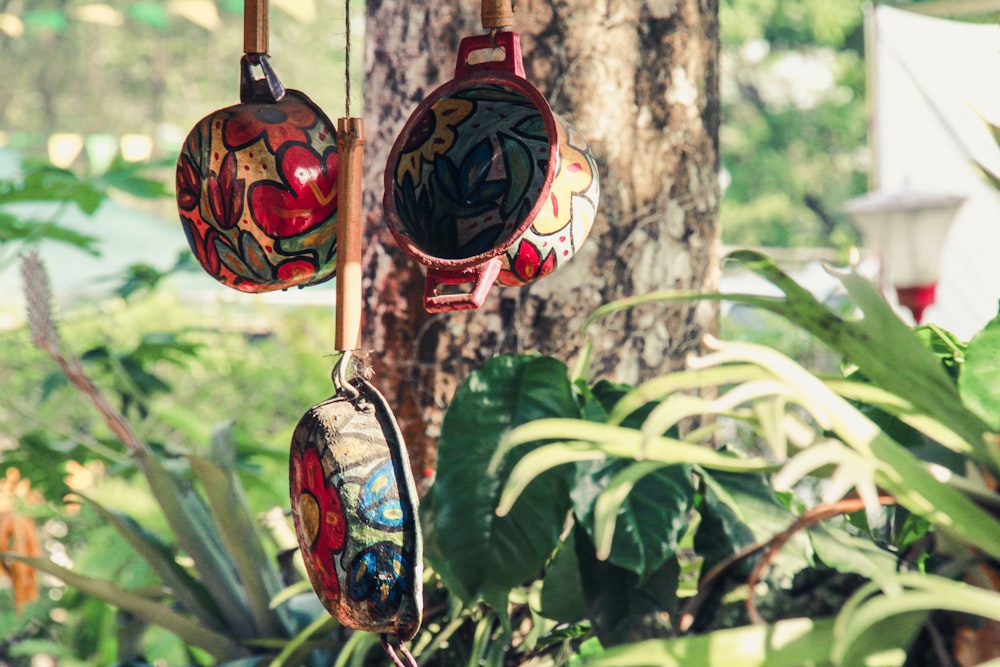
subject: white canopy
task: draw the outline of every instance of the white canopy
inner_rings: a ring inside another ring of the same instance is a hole
[[[873,29],[872,108],[873,189],[891,192],[905,190],[963,195],[967,198],[943,247],[936,304],[927,310],[923,321],[938,323],[963,338],[969,338],[997,314],[1000,297],[1000,195],[982,176],[975,162],[989,166],[1000,177],[1000,152],[985,119],[1000,125],[1000,25],[980,25],[933,18],[878,5],[868,28]]]

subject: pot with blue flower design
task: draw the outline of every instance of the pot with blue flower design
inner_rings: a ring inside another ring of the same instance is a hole
[[[526,80],[517,32],[500,32],[461,40],[455,77],[429,95],[411,115],[391,150],[385,174],[384,208],[389,229],[402,250],[427,268],[424,305],[429,312],[475,309],[483,303],[492,285],[519,286],[538,280],[570,260],[589,233],[596,212],[599,190],[596,163],[581,135],[553,112],[541,93]],[[501,60],[482,60],[482,56],[503,53]]]

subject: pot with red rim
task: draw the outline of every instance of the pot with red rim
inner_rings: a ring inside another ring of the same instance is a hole
[[[517,32],[501,32],[462,39],[454,78],[431,93],[413,112],[391,149],[385,173],[384,208],[389,229],[403,252],[427,267],[424,306],[430,313],[480,307],[493,283],[517,287],[542,278],[569,261],[589,233],[596,212],[599,190],[596,164],[582,136],[552,110],[540,92],[526,80]],[[500,60],[482,59],[501,52]]]

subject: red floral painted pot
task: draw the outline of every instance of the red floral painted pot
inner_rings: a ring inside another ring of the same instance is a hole
[[[324,607],[345,626],[395,636],[400,641],[410,641],[420,626],[422,610],[422,539],[417,515],[418,502],[403,438],[383,397],[367,380],[352,379],[353,397],[344,391],[312,407],[295,426],[290,452],[290,500],[294,524],[308,576]]]
[[[244,56],[240,104],[214,112],[201,120],[187,136],[176,167],[176,193],[181,222],[194,255],[206,271],[223,284],[244,292],[262,292],[314,284],[330,279],[335,274],[338,158],[335,129],[322,110],[300,91],[284,90],[263,56]],[[263,77],[255,77],[259,67]]]
[[[455,78],[434,91],[411,115],[391,150],[385,174],[384,208],[389,229],[402,250],[428,268],[423,305],[430,312],[471,309],[481,305],[493,283],[509,286],[523,285],[543,277],[568,261],[587,237],[596,213],[599,191],[596,164],[582,136],[554,113],[538,90],[526,82],[517,33],[505,32],[462,39]],[[504,60],[470,63],[471,56],[495,47],[503,49]],[[455,293],[444,286],[467,284],[469,291]]]

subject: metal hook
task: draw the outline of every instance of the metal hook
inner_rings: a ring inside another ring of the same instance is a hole
[[[360,394],[356,388],[350,384],[348,377],[348,369],[354,360],[354,354],[352,350],[344,350],[338,359],[331,373],[331,379],[338,394],[344,393],[352,400],[358,397]]]

